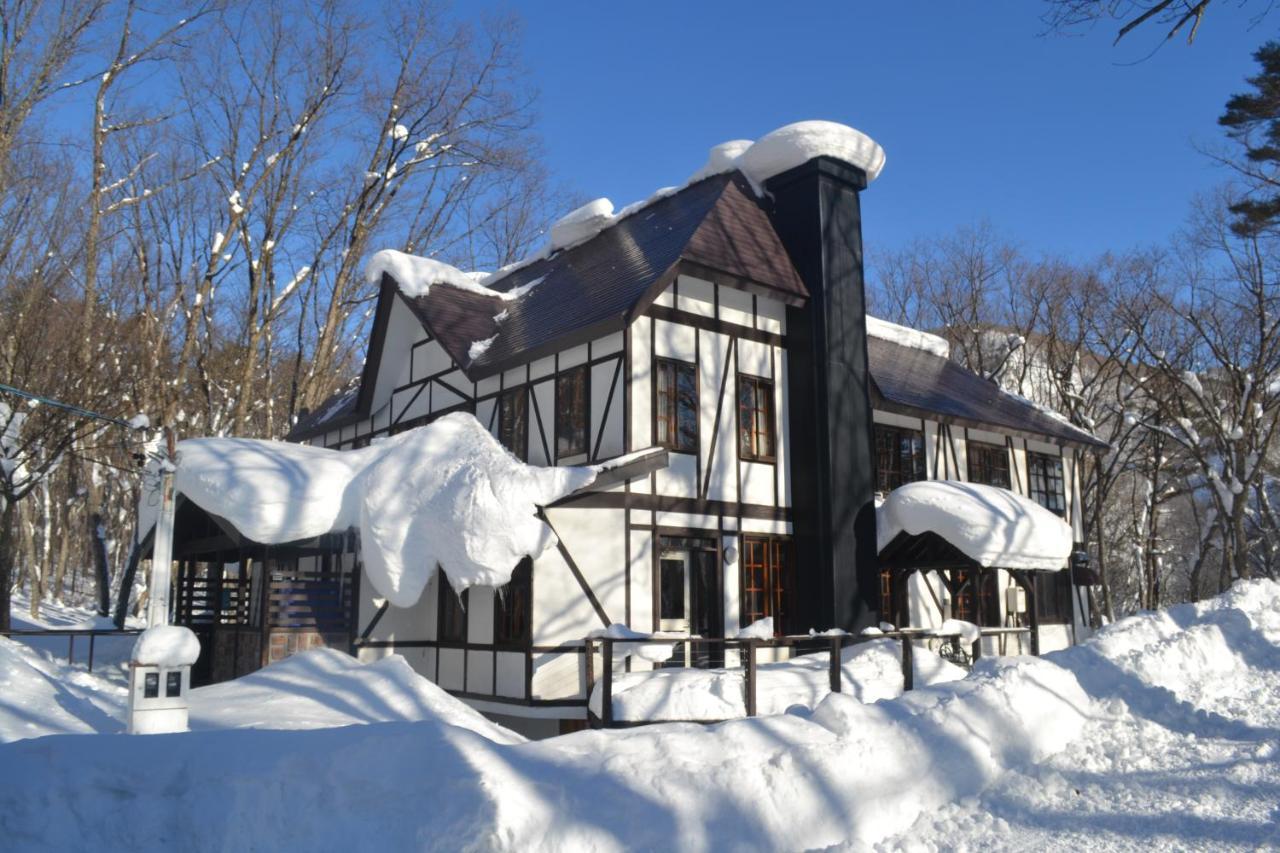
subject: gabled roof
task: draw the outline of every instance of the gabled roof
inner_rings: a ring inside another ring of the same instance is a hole
[[[625,327],[671,282],[679,261],[728,276],[745,289],[759,291],[789,304],[800,304],[809,296],[781,242],[747,182],[738,172],[706,178],[645,206],[582,243],[514,271],[489,287],[505,292],[538,281],[528,294],[511,302],[447,286],[432,286],[426,295],[407,299],[413,310],[470,378],[477,380],[518,364]],[[485,351],[471,358],[472,343],[495,338]],[[494,319],[505,310],[502,321]]]
[[[963,425],[979,428],[994,427],[1097,448],[1107,448],[1105,442],[1022,399],[1002,390],[993,382],[983,378],[952,361],[929,352],[868,335],[869,368],[873,378],[874,392],[882,399],[874,401],[879,407],[899,410],[916,416],[949,418]]]

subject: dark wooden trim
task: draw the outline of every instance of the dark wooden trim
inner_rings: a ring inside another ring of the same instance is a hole
[[[785,507],[707,499],[675,497],[634,492],[629,495],[630,508],[655,512],[674,512],[712,516],[721,515],[761,520],[791,521],[791,507]],[[554,507],[579,509],[592,508],[626,508],[628,495],[616,492],[582,492],[556,503]],[[642,529],[643,525],[633,525],[633,529]]]
[[[604,608],[557,532],[544,511],[539,510],[538,516],[556,535],[556,548],[566,563],[601,622],[603,627],[607,627],[613,624]]]
[[[555,392],[555,373],[550,376],[529,383],[529,395],[538,428],[538,435],[544,451],[544,457],[547,465],[554,465],[554,460],[551,455],[544,426],[537,401],[537,386],[545,382],[552,382],[553,407]]]
[[[728,322],[718,319],[655,304],[651,306],[644,312],[644,316],[676,324],[689,326],[702,330],[745,339],[774,346],[785,346],[785,338],[780,335]]]
[[[385,601],[378,609],[368,624],[359,635],[360,641],[367,640],[383,617],[389,608],[389,601]]]
[[[607,425],[607,421],[612,408],[614,397],[622,367],[623,359],[618,357],[603,410],[600,419],[600,424],[594,444],[590,454],[590,459],[594,461],[598,460],[600,447]]]
[[[707,460],[705,481],[698,497],[705,500],[709,494],[711,474],[714,468],[714,462],[725,395],[727,390],[727,382],[736,352],[733,340],[726,342],[724,357],[725,363],[721,381],[718,392],[710,446]],[[740,494],[736,497],[741,498]]]

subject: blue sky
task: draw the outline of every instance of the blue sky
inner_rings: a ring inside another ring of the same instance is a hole
[[[1030,251],[1079,258],[1166,240],[1185,223],[1191,198],[1228,177],[1195,148],[1223,144],[1215,121],[1229,95],[1243,89],[1253,50],[1272,34],[1280,14],[1252,27],[1248,8],[1215,4],[1193,46],[1172,42],[1142,62],[1155,43],[1155,31],[1137,32],[1113,49],[1111,22],[1078,37],[1045,35],[1040,1],[804,3],[649,2],[624,5],[596,2],[511,2],[468,7],[513,10],[524,19],[524,58],[538,94],[538,121],[550,169],[567,187],[591,197],[608,196],[618,207],[682,180],[702,164],[709,146],[733,138],[753,138],[790,121],[820,117],[850,124],[874,137],[888,151],[885,172],[864,196],[864,237],[872,253],[983,220]]]

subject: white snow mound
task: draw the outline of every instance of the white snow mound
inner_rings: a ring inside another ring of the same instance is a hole
[[[572,211],[555,222],[550,228],[550,250],[555,251],[569,247],[590,238],[614,221],[614,206],[608,198],[598,198]]]
[[[1030,499],[1001,488],[966,482],[936,480],[910,483],[893,490],[877,510],[878,548],[882,550],[902,531],[915,536],[931,530],[982,566],[1015,569],[1054,571],[1065,568],[1073,546],[1073,534],[1070,526],[1056,515]]]
[[[250,540],[265,544],[283,544],[358,527],[365,569],[378,594],[399,608],[413,605],[440,564],[455,589],[507,583],[514,568],[526,555],[535,558],[555,542],[554,534],[536,515],[538,508],[591,483],[603,467],[536,467],[519,462],[469,413],[455,413],[362,449],[345,451],[274,441],[233,438],[198,438],[179,442],[175,490],[208,512],[225,519]],[[156,495],[143,493],[142,505],[156,504]]]
[[[140,634],[135,644],[131,659],[134,663],[168,667],[189,666],[195,663],[200,653],[200,645],[197,637],[188,627],[174,625],[162,625],[149,628]]]
[[[527,287],[506,292],[490,289],[479,282],[489,277],[485,273],[465,272],[443,262],[394,250],[383,250],[374,254],[365,266],[365,279],[370,284],[378,284],[384,272],[392,276],[402,292],[409,297],[426,296],[433,285],[444,284],[479,295],[510,301],[518,298],[527,292]]]
[[[865,172],[869,182],[877,178],[885,163],[885,151],[868,136],[848,126],[835,122],[820,120],[793,123],[774,130],[759,139],[742,153],[736,160],[736,166],[758,185],[772,177],[820,156],[828,156],[857,167]]]
[[[871,336],[905,346],[925,351],[942,358],[950,358],[950,343],[942,337],[893,323],[868,315],[866,319],[867,333]]]

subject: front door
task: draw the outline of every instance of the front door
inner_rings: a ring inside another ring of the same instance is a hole
[[[658,630],[686,633],[696,637],[723,637],[722,598],[718,553],[713,539],[669,536],[662,536],[660,542],[657,583],[658,599]],[[723,660],[722,647],[709,644],[679,644],[670,664],[674,666],[718,666]]]

